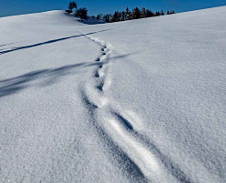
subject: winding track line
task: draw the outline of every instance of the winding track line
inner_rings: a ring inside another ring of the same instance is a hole
[[[102,41],[89,35],[82,34],[88,39],[94,42],[101,47],[101,55],[94,60],[100,63],[94,72],[94,76],[96,83],[92,86],[81,89],[81,96],[84,104],[90,112],[93,123],[99,134],[104,138],[106,143],[111,144],[110,149],[117,152],[115,153],[124,158],[124,166],[122,167],[131,166],[133,167],[126,171],[131,174],[132,173],[134,174],[133,181],[136,179],[140,182],[147,182],[155,180],[158,182],[167,182],[172,179],[175,182],[183,182],[188,183],[192,182],[190,178],[180,169],[178,165],[171,161],[167,156],[163,155],[159,149],[153,143],[149,141],[136,131],[133,127],[132,117],[129,116],[130,120],[118,112],[114,110],[107,98],[106,101],[107,102],[101,101],[104,97],[104,91],[106,91],[108,87],[107,88],[105,84],[107,80],[107,74],[106,69],[109,56],[111,54],[111,50],[109,49],[109,45]],[[105,122],[98,121],[98,112],[100,116],[109,116],[105,120]],[[92,96],[94,93],[96,99],[94,103],[93,97],[89,95],[87,90],[92,90]]]

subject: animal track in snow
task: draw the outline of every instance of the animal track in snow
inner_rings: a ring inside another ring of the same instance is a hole
[[[158,171],[164,173],[167,177],[167,172],[169,172],[171,177],[180,182],[190,183],[192,181],[178,166],[175,162],[171,162],[173,161],[161,152],[161,151],[156,145],[149,141],[147,137],[141,134],[134,129],[131,121],[128,119],[124,116],[119,113],[112,110],[112,115],[115,116],[113,121],[112,119],[111,121],[111,125],[113,125],[116,131],[120,134],[124,136],[130,136],[131,140],[125,143],[131,143],[135,152],[139,149],[143,151],[144,152],[138,151],[138,153],[143,156],[142,157],[144,162],[147,162],[147,166],[149,166],[149,170],[153,169],[153,164],[157,168],[158,166]],[[134,159],[135,163],[140,167],[143,173],[148,177],[150,176],[146,170],[146,169],[142,168],[143,164],[139,166],[139,163],[136,163],[136,159]],[[145,160],[152,159],[152,163],[154,162],[156,163],[152,164],[149,162]],[[141,154],[145,153],[148,158],[146,158]],[[159,174],[157,171],[157,175]],[[133,159],[132,156],[131,159]]]
[[[115,113],[115,115],[118,119],[121,123],[122,122],[123,125],[127,128],[131,130],[133,130],[133,126],[132,125],[129,121],[119,114],[117,113]]]
[[[103,66],[103,64],[101,64],[100,63],[99,68],[102,68]]]
[[[101,91],[103,91],[104,83],[104,81],[101,81],[100,84],[97,85],[97,89]]]
[[[151,142],[143,135],[138,132],[136,127],[140,124],[133,125],[136,123],[140,123],[139,119],[130,113],[121,113],[123,110],[118,111],[110,108],[111,102],[108,98],[104,97],[103,91],[107,91],[111,83],[110,79],[107,75],[107,66],[103,67],[103,65],[107,60],[111,51],[105,42],[90,36],[85,36],[89,39],[93,41],[101,47],[101,55],[95,60],[100,63],[94,72],[94,83],[90,84],[83,92],[81,92],[84,103],[91,112],[91,118],[93,118],[94,124],[98,130],[97,130],[104,142],[107,143],[111,150],[114,157],[118,154],[124,161],[120,160],[119,165],[128,168],[128,161],[132,169],[128,172],[132,177],[131,173],[136,171],[136,177],[143,181],[137,181],[140,182],[147,182],[148,179],[152,180],[154,176],[160,181],[164,176],[167,181],[169,177],[174,182],[191,182],[190,180],[180,168],[166,156]],[[96,115],[100,114],[100,120],[96,119]],[[106,117],[106,119],[101,123],[102,117]]]
[[[81,91],[82,101],[83,99],[84,103],[90,110],[92,112],[99,107],[91,101],[87,95],[85,91]]]
[[[95,73],[95,77],[98,77],[96,78],[100,77],[99,72],[97,70]]]

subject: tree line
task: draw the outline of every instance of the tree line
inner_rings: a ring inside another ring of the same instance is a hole
[[[127,7],[125,11],[119,12],[120,11],[115,11],[113,15],[111,14],[99,14],[95,17],[96,16],[92,16],[92,17],[97,19],[106,21],[107,22],[116,22],[129,20],[143,18],[150,17],[161,16],[166,14],[167,15],[175,14],[175,12],[174,10],[170,11],[167,11],[165,14],[163,10],[159,11],[153,12],[151,10],[143,8],[141,10],[137,7],[135,7],[131,12],[128,7]]]
[[[103,20],[106,22],[116,22],[129,20],[142,18],[149,17],[161,16],[166,14],[167,15],[175,14],[175,12],[174,10],[165,12],[163,10],[159,11],[153,12],[150,10],[143,7],[141,10],[137,7],[135,7],[131,12],[128,7],[127,7],[125,11],[120,11],[122,12],[116,11],[115,11],[113,15],[111,14],[99,14],[96,16],[92,16],[92,18],[95,18],[99,20]],[[69,14],[73,12],[73,9],[75,9],[75,16],[79,17],[82,19],[87,19],[88,15],[87,17],[88,10],[85,8],[77,8],[77,3],[73,1],[74,2],[70,1],[68,6],[68,10],[65,11]]]

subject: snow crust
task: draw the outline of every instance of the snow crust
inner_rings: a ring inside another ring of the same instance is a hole
[[[0,18],[0,141],[0,182],[155,182],[159,183],[168,182],[226,182],[226,73],[226,51],[226,7],[215,8],[167,16],[134,20],[109,24],[96,24],[94,20],[82,23],[75,18],[67,15],[60,11],[52,11],[43,13]]]

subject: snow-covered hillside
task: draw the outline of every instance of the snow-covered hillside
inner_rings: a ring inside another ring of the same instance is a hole
[[[0,156],[0,182],[38,182],[141,182],[171,183],[180,182],[201,182],[205,183],[226,182],[226,61],[226,7],[215,8],[167,16],[135,20],[110,24],[91,24],[79,22],[76,18],[66,15],[61,11],[53,11],[44,13],[0,18]]]

